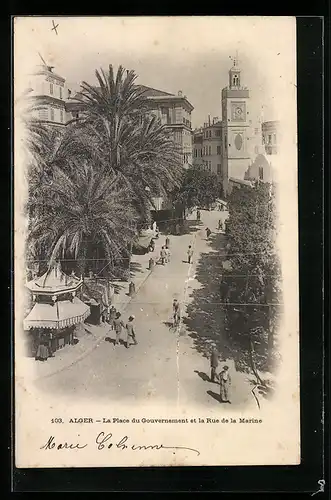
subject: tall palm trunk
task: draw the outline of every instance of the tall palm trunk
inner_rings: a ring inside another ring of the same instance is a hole
[[[82,277],[84,282],[84,280],[86,264],[87,246],[83,244],[82,244],[80,249],[79,252],[77,260],[78,274],[78,275]]]

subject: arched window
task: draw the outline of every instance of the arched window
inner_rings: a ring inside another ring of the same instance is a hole
[[[238,86],[239,79],[237,74],[233,75],[233,86]]]

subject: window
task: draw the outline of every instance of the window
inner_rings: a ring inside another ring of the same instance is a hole
[[[272,144],[272,136],[270,135],[268,135],[268,144]]]
[[[50,85],[50,94],[53,95],[54,91],[54,87],[52,83]]]
[[[234,74],[236,75],[233,75],[233,86],[237,86],[239,81],[238,75]]]
[[[50,111],[50,120],[53,121],[54,121],[54,110],[51,106]]]
[[[211,152],[211,146],[209,146],[209,155],[213,154]]]
[[[64,118],[64,114],[62,108],[60,111],[60,120],[63,124]]]
[[[59,91],[60,99],[62,99],[62,87],[59,87]]]
[[[212,133],[210,129],[209,134],[209,138],[211,138],[211,135]]]
[[[221,153],[221,146],[217,146],[217,155],[220,155]]]
[[[221,164],[217,164],[217,174],[219,174],[220,176],[221,172]]]
[[[220,129],[216,129],[215,134],[216,137],[220,137],[221,135],[221,130]]]
[[[39,110],[39,119],[42,120],[48,120],[48,112],[47,108],[42,108],[40,109]]]
[[[276,144],[277,143],[276,138],[276,134],[273,134],[273,143]]]
[[[259,177],[262,181],[263,179],[263,167],[259,167]]]

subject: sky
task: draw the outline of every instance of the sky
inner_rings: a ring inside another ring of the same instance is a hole
[[[78,90],[80,82],[84,80],[92,84],[96,83],[95,69],[106,69],[110,63],[116,68],[121,64],[127,69],[133,69],[139,77],[136,82],[175,94],[181,90],[195,108],[192,114],[192,127],[200,126],[207,120],[208,115],[221,117],[221,89],[228,84],[228,72],[232,65],[231,57],[238,51],[242,73],[241,84],[250,88],[250,115],[254,121],[259,117],[266,121],[276,119],[282,120],[296,99],[296,72],[295,19],[290,17],[130,17],[117,18],[103,17],[54,17],[16,17],[14,29],[14,63],[17,88],[23,79],[23,74],[30,72],[35,64],[40,64],[39,52],[47,63],[55,67],[54,71],[67,79],[67,84],[73,91]],[[52,28],[52,20],[57,26],[57,35]]]

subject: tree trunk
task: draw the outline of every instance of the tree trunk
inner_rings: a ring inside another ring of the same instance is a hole
[[[84,279],[86,263],[87,248],[88,247],[84,246],[80,249],[79,254],[77,261],[78,272],[78,276],[82,276],[84,282]]]
[[[257,369],[254,358],[254,352],[255,352],[254,348],[254,344],[252,339],[251,334],[249,334],[250,352],[250,357],[251,367],[254,374],[256,378],[258,383],[262,385],[265,385],[258,372]]]

